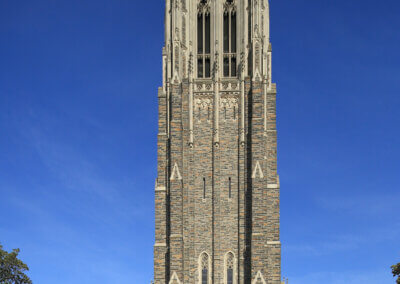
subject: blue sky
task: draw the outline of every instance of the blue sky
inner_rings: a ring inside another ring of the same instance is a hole
[[[21,248],[21,257],[31,268],[29,275],[38,284],[101,283],[148,283],[152,278],[153,212],[153,197],[156,163],[157,88],[161,83],[161,50],[163,43],[163,17],[164,1],[100,0],[20,1],[2,0],[0,4],[0,241],[6,249]],[[379,284],[394,283],[389,266],[400,261],[400,150],[399,117],[400,97],[400,31],[400,1],[344,0],[271,0],[273,58],[273,77],[278,86],[279,168],[281,179],[281,193],[283,260],[283,275],[289,277],[292,284],[357,284]]]

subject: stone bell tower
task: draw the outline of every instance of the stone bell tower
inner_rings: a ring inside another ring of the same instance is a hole
[[[271,78],[271,58],[272,52],[269,34],[269,0],[166,0],[165,27],[165,45],[163,49],[163,86],[158,90],[159,113],[158,148],[158,168],[155,189],[155,209],[154,283],[159,284],[243,284],[279,284],[281,276],[280,212],[279,210],[280,188],[277,168],[276,87]]]

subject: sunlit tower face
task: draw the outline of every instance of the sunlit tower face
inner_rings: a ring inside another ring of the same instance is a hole
[[[163,84],[158,93],[159,110],[158,165],[155,193],[156,215],[156,241],[154,249],[154,280],[156,284],[177,283],[213,284],[217,283],[232,284],[257,283],[280,284],[280,274],[279,197],[280,187],[276,163],[277,156],[276,109],[276,88],[271,79],[271,67],[272,51],[269,39],[269,6],[267,0],[166,0],[165,45],[163,49]]]

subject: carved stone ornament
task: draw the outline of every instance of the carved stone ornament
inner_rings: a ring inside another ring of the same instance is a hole
[[[258,70],[260,67],[260,44],[258,43],[256,43],[255,50],[255,65],[257,66],[255,66]]]
[[[213,98],[203,97],[205,98],[196,98],[195,100],[195,104],[197,108],[202,109],[207,109],[208,107],[213,105]]]
[[[214,77],[215,77],[219,70],[219,53],[217,52],[215,53],[214,66]],[[217,45],[216,47],[218,48]]]
[[[208,14],[210,11],[210,9],[209,0],[200,0],[198,6],[198,13],[204,13]]]
[[[245,53],[243,52],[241,52],[240,57],[240,72],[243,73],[244,73],[245,69],[245,63],[246,65],[245,58]]]
[[[183,44],[187,45],[186,44],[186,20],[185,16],[182,16],[182,40]]]
[[[226,13],[230,11],[235,12],[236,12],[236,9],[235,0],[226,0],[224,4],[224,12]]]
[[[234,107],[238,108],[238,99],[236,98],[230,97],[226,97],[228,98],[221,98],[220,101],[220,106],[221,110],[223,108],[232,109]]]
[[[192,74],[193,72],[193,54],[194,53],[190,52],[188,63],[188,70],[189,74]]]

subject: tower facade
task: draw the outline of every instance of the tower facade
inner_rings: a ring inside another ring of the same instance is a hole
[[[280,188],[277,170],[276,93],[276,86],[271,79],[271,46],[269,38],[269,0],[166,0],[165,27],[165,45],[163,49],[163,86],[159,88],[158,172],[155,189],[155,212],[154,280],[155,284],[243,284],[279,284],[281,276],[281,258],[279,196]]]

